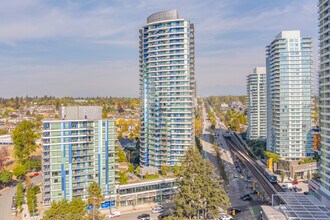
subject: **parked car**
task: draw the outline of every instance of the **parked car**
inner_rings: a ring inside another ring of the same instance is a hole
[[[251,201],[252,199],[253,198],[249,195],[250,196],[247,196],[241,199],[244,201]]]
[[[227,211],[229,215],[232,215],[234,210],[235,210],[235,214],[239,213],[240,212],[242,211],[238,208],[231,207],[233,208],[229,208]]]
[[[234,178],[238,178],[238,176],[235,172],[234,177]]]
[[[254,190],[249,194],[258,194],[258,191]]]
[[[171,216],[173,216],[170,210],[165,210],[162,214],[158,216],[158,219],[161,220],[164,218]]]
[[[140,215],[136,218],[141,219],[150,218],[150,214],[147,214],[145,213]]]
[[[233,220],[232,216],[226,213],[220,213],[219,217],[220,215],[219,220]]]
[[[160,205],[159,206],[153,207],[151,212],[154,213],[160,213],[164,211],[164,207]]]
[[[298,181],[293,181],[292,183],[293,185],[297,185],[298,183]]]
[[[302,191],[302,189],[295,186],[291,188],[296,192],[298,192]]]
[[[250,196],[250,194],[245,194],[240,197],[242,199],[245,197]]]
[[[109,218],[119,217],[121,215],[120,211],[113,211],[109,216]]]
[[[39,173],[34,173],[33,176],[35,177],[39,176]]]

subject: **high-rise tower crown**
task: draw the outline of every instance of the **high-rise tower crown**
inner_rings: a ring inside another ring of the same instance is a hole
[[[179,15],[177,10],[165,10],[167,11],[163,11],[155,13],[147,17],[147,24],[155,22],[168,20],[179,19]]]

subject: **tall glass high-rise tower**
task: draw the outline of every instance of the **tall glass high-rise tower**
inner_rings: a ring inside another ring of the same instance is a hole
[[[330,32],[329,28],[330,12],[330,4],[328,0],[319,0],[318,9],[319,16],[319,25],[320,53],[319,79],[320,113],[320,119],[321,141],[321,162],[319,170],[320,170],[321,178],[320,195],[323,202],[330,206],[330,58],[329,54],[330,48]]]
[[[312,42],[311,38],[302,38],[299,31],[281,31],[275,38],[266,48],[267,88],[267,149],[279,154],[283,158],[294,160],[301,158],[313,156],[314,151],[312,145],[311,122],[311,107],[312,77]]]
[[[195,91],[194,54],[194,25],[187,20],[180,18],[176,10],[154,13],[147,18],[147,24],[140,29],[140,61],[139,65],[140,79],[141,119],[141,133],[140,164],[144,167],[151,166],[160,168],[163,164],[172,166],[179,163],[185,154],[185,150],[194,143],[194,132],[193,128],[194,116]]]
[[[247,103],[248,123],[247,136],[249,140],[266,139],[266,67],[257,67],[253,69],[253,73],[247,76]]]

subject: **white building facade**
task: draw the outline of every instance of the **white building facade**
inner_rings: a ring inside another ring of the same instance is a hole
[[[141,133],[140,164],[144,167],[151,166],[160,168],[164,164],[172,166],[179,163],[184,156],[186,149],[194,143],[194,107],[196,91],[195,83],[194,62],[194,25],[187,20],[180,18],[176,10],[160,12],[153,14],[147,18],[147,24],[140,29],[140,64],[139,62],[140,82],[141,114]]]
[[[247,138],[250,140],[266,139],[266,67],[257,67],[253,69],[253,73],[247,76],[247,103],[248,123]]]
[[[312,121],[311,117],[312,91],[312,76],[313,70],[312,66],[313,62],[312,53],[312,38],[302,38],[299,31],[281,31],[275,38],[266,48],[267,87],[267,149],[278,154],[283,158],[290,160],[296,160],[307,157],[312,157],[314,153],[312,142],[311,125]]]
[[[318,198],[322,200],[326,205],[330,207],[330,59],[329,55],[330,45],[330,34],[329,23],[330,17],[329,13],[330,9],[330,2],[325,0],[319,0],[318,8],[319,18],[319,29],[320,49],[319,53],[320,55],[319,78],[320,115],[320,125],[321,145],[320,149],[321,153],[321,161],[319,169],[321,176],[321,183],[317,186],[319,186],[318,190],[320,194]],[[315,185],[317,184],[315,181]]]

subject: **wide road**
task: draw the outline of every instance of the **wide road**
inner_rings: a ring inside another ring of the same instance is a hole
[[[16,192],[16,184],[15,186],[6,188],[0,192],[1,196],[0,197],[0,220],[14,220],[16,216],[12,216],[11,212],[12,200],[13,197]],[[31,181],[34,185],[41,183],[42,179],[40,174],[39,176],[32,178]]]
[[[227,193],[233,207],[240,208],[243,212],[236,214],[235,219],[239,219],[246,220],[256,219],[260,208],[261,201],[256,195],[252,195],[253,199],[252,201],[244,201],[240,199],[240,196],[244,194],[250,193],[252,191],[248,188],[248,184],[243,180],[246,178],[247,172],[237,178],[233,177],[235,173],[238,174],[233,161],[234,161],[233,156],[231,152],[228,148],[221,134],[226,131],[225,125],[216,117],[217,121],[215,132],[215,139],[219,149],[222,161],[225,167],[229,183],[229,187]],[[218,168],[216,154],[210,141],[210,136],[211,126],[210,122],[207,117],[206,109],[203,104],[203,135],[202,133],[204,157],[206,155],[218,171]],[[212,106],[209,110],[213,111]],[[242,166],[242,171],[244,168]]]

